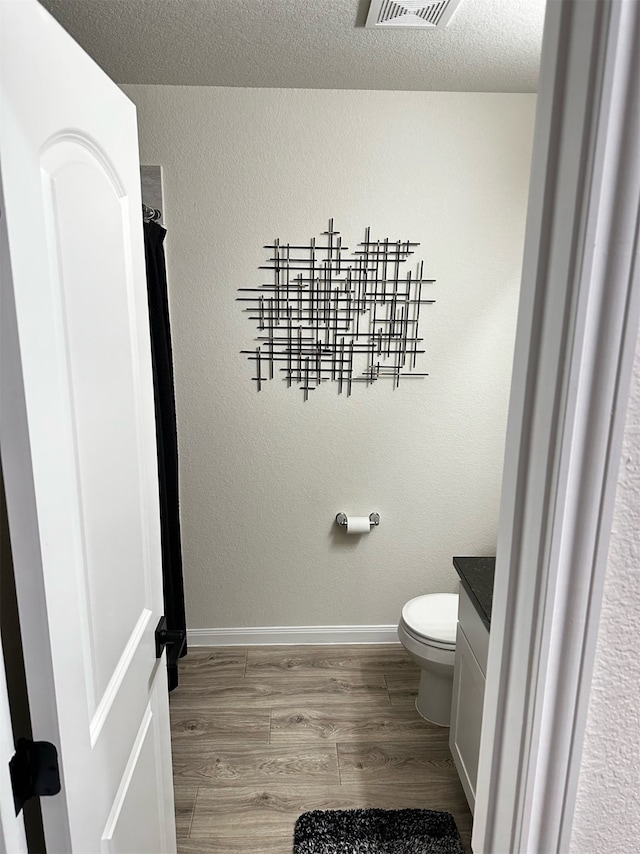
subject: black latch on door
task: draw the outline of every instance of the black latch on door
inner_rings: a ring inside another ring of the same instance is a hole
[[[51,743],[44,741],[35,742],[24,738],[19,738],[16,745],[16,752],[9,763],[16,815],[20,812],[26,801],[33,797],[53,796],[59,793],[61,789],[61,785],[56,747]]]
[[[160,658],[165,646],[171,647],[167,654],[167,666],[171,667],[177,663],[185,644],[186,638],[186,631],[182,629],[169,630],[167,627],[166,617],[162,616],[160,619],[155,631],[156,657]]]

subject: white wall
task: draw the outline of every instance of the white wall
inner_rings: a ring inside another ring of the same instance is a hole
[[[607,571],[581,768],[571,847],[572,854],[588,854],[605,851],[615,854],[627,854],[638,849],[640,834],[640,764],[638,754],[638,736],[640,724],[640,533],[638,522],[640,503],[640,338],[635,363],[619,475]]]
[[[507,406],[518,293],[535,100],[533,95],[255,89],[124,85],[138,107],[142,163],[163,165],[169,282],[176,372],[187,615],[190,627],[393,624],[404,601],[419,593],[457,589],[451,559],[454,554],[494,554]],[[275,379],[257,394],[251,365],[238,351],[253,346],[256,330],[236,300],[238,286],[259,286],[266,242],[303,242],[325,230],[330,216],[350,247],[363,238],[366,225],[374,237],[418,240],[436,304],[423,312],[427,353],[418,368],[430,372],[428,379],[407,381],[394,391],[388,382],[356,387],[351,398],[338,397],[336,383],[326,383],[304,403],[300,392]],[[363,538],[346,538],[333,522],[337,511],[364,514],[380,512],[381,526]]]

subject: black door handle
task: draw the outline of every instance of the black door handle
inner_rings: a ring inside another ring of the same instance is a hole
[[[160,619],[155,631],[156,657],[160,658],[165,646],[170,647],[167,656],[167,666],[170,667],[176,665],[184,647],[186,640],[186,630],[182,629],[177,629],[169,630],[167,627],[166,617],[162,616]]]

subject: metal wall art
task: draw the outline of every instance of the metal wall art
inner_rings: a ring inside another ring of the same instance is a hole
[[[418,262],[414,272],[406,263],[420,244],[408,241],[371,240],[369,227],[365,232],[365,238],[351,254],[330,219],[328,229],[317,242],[313,237],[308,245],[292,245],[278,240],[264,247],[270,251],[269,262],[259,268],[271,272],[272,281],[255,288],[239,288],[240,292],[252,294],[237,299],[250,304],[244,309],[258,326],[256,349],[242,350],[256,366],[253,378],[258,391],[280,371],[288,385],[301,388],[306,402],[309,393],[327,381],[336,381],[338,393],[351,394],[354,382],[369,385],[382,378],[391,378],[396,389],[402,378],[421,378],[429,375],[415,370],[423,339],[419,337],[420,308],[435,301],[423,297],[423,286],[436,281],[423,277],[423,261]]]

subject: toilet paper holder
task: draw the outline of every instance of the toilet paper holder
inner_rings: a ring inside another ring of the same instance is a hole
[[[340,512],[336,515],[336,520],[337,524],[343,527],[347,527],[347,514]],[[369,515],[369,520],[372,526],[376,526],[380,524],[380,515],[374,512]]]

